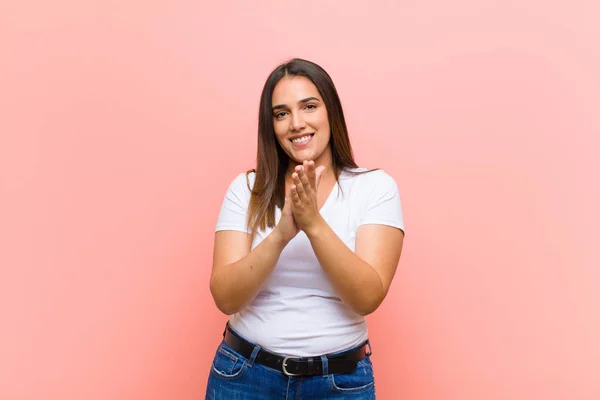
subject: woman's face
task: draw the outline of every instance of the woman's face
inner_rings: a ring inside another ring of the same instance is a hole
[[[327,110],[316,86],[307,78],[299,76],[283,77],[275,87],[272,98],[274,130],[279,143],[291,160],[290,167],[299,164],[306,160],[314,160],[316,165],[329,165],[331,161],[331,150],[329,145],[330,133]]]

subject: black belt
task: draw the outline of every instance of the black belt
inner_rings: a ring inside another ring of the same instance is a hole
[[[322,361],[320,356],[312,357],[292,357],[279,355],[261,348],[255,358],[254,362],[282,372],[288,376],[304,376],[323,375],[323,368]],[[326,355],[328,367],[328,374],[337,374],[350,373],[354,371],[358,362],[366,356],[371,354],[369,341],[355,350],[335,355]],[[244,357],[250,359],[254,350],[255,345],[244,339],[230,329],[227,324],[224,334],[224,341],[229,347]]]

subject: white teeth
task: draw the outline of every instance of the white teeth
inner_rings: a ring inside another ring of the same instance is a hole
[[[304,143],[310,140],[311,136],[309,135],[310,136],[305,136],[301,138],[297,139],[296,139],[291,140],[295,143]]]

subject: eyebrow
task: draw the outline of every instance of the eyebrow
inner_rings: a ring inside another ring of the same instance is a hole
[[[318,98],[314,97],[309,97],[298,101],[298,104],[302,104],[307,103],[307,102],[317,100],[315,101],[320,101]],[[281,109],[286,108],[287,106],[283,104],[279,104],[272,107],[272,110]]]

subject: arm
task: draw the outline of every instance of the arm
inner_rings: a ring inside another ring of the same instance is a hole
[[[388,292],[400,258],[404,234],[401,230],[390,226],[370,224],[360,226],[357,232],[356,245],[356,253],[346,246],[325,221],[321,218],[310,231],[306,232],[315,253],[321,265],[343,302],[359,314],[365,316],[375,311],[383,301]]]
[[[262,285],[273,270],[285,245],[283,241],[278,238],[275,231],[265,238],[257,247],[250,251],[251,245],[250,233],[235,231],[220,231],[215,234],[215,240],[213,258],[213,267],[210,282],[210,290],[216,305],[222,312],[228,315],[238,312],[256,296]]]
[[[316,204],[316,190],[320,177],[312,162],[305,162],[302,167],[298,166],[292,176],[294,184],[292,186],[293,212],[299,227],[305,232],[310,241],[316,256],[330,281],[344,303],[363,316],[371,313],[377,309],[387,294],[398,264],[402,248],[404,236],[400,202],[395,182],[389,176],[374,183],[360,226],[357,231],[355,252],[349,249],[334,232],[319,213]]]
[[[243,179],[238,179],[232,183],[225,198],[219,218],[218,230],[215,236],[212,271],[210,281],[210,290],[216,305],[222,312],[229,315],[238,312],[255,298],[263,284],[274,268],[283,250],[289,241],[299,232],[294,220],[289,199],[286,197],[280,220],[275,228],[256,248],[252,249],[251,235],[247,231],[246,220],[247,216],[248,198],[244,200],[244,196],[248,196]]]

